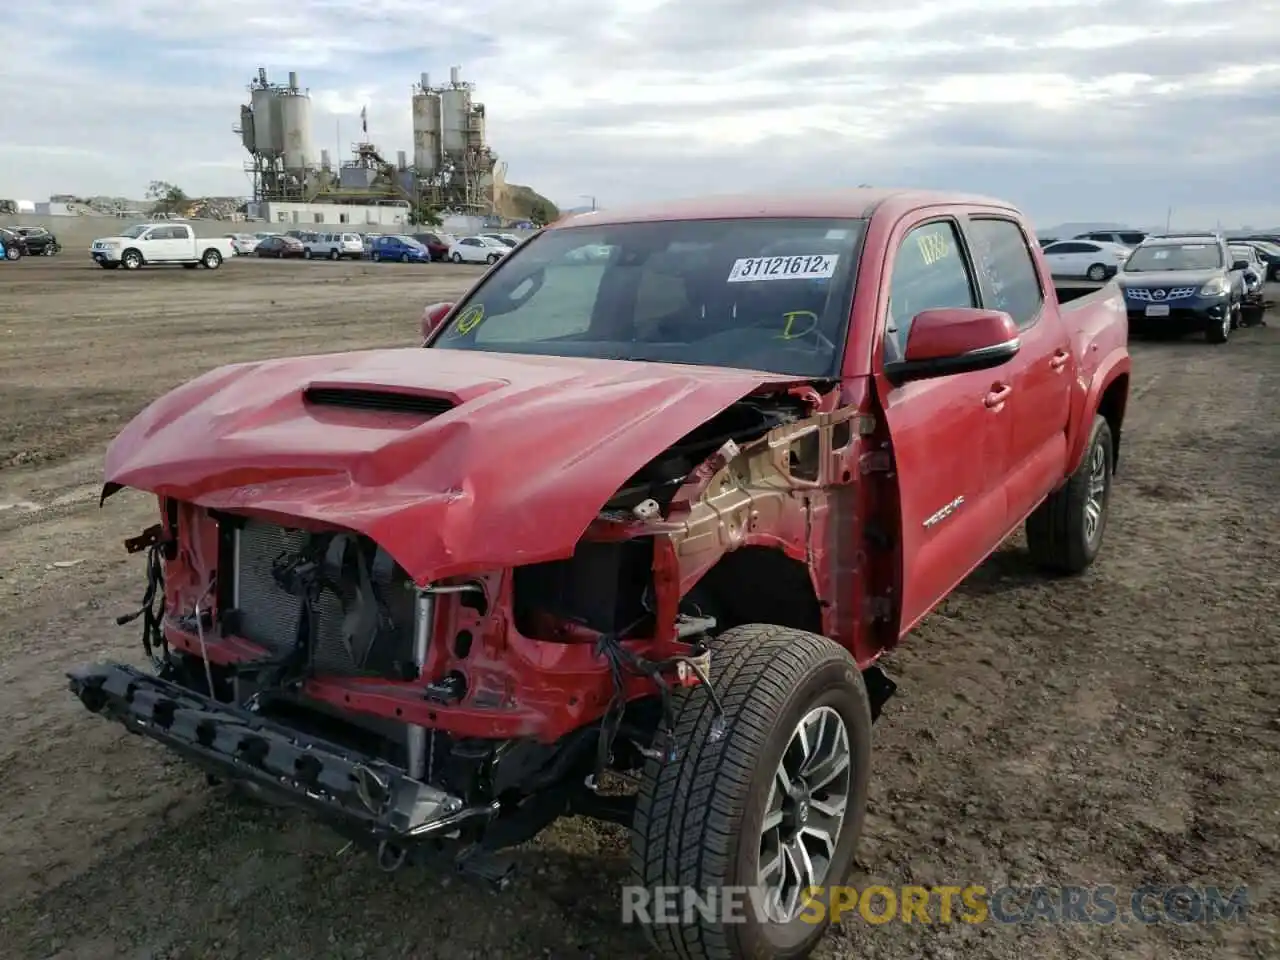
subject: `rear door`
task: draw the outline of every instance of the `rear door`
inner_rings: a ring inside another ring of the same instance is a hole
[[[1019,354],[1000,372],[1011,388],[1008,405],[1012,428],[1004,485],[1007,492],[1010,526],[1017,526],[1062,479],[1065,471],[1071,382],[1076,372],[1068,330],[1053,302],[1048,304],[1027,234],[1013,217],[985,213],[969,217],[966,230],[978,264],[983,305],[1008,313],[1019,327],[1021,344]]]
[[[901,632],[905,633],[990,553],[1005,534],[1007,511],[1001,479],[1007,456],[1011,422],[1002,400],[1000,369],[952,375],[894,386],[883,375],[884,362],[902,356],[914,317],[924,310],[947,307],[973,307],[980,304],[976,276],[957,218],[920,211],[898,224],[890,238],[884,274],[890,278],[873,369],[877,371],[877,391],[890,434],[899,489],[902,561]]]

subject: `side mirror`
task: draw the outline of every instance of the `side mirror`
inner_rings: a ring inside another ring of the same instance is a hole
[[[993,368],[1002,365],[1015,357],[1021,347],[1016,322],[1005,312],[978,308],[945,308],[920,312],[912,321],[903,359],[885,364],[885,375],[895,384]]]
[[[1250,263],[1246,260],[1235,260],[1231,268],[1232,271],[1238,271],[1247,269]]]
[[[439,328],[454,306],[452,302],[438,302],[429,305],[424,309],[421,320],[421,332],[422,334],[424,345]]]

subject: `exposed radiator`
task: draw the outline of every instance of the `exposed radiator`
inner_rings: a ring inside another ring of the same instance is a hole
[[[373,596],[366,601],[378,615],[371,643],[368,630],[359,629],[358,600],[361,580],[359,566],[352,555],[334,587],[323,587],[315,607],[318,623],[311,663],[318,674],[406,679],[413,676],[415,617],[415,594],[404,570],[389,561],[376,564],[377,546],[366,538],[357,539],[357,548],[371,582]],[[301,616],[300,600],[279,583],[273,571],[279,563],[298,557],[308,544],[309,534],[260,521],[247,521],[235,532],[233,605],[237,611],[234,631],[277,655],[287,654],[296,642]]]

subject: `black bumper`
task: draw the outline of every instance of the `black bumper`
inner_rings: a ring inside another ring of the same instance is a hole
[[[104,663],[79,666],[68,673],[70,689],[90,711],[122,723],[129,730],[161,742],[208,772],[226,780],[246,784],[279,801],[302,808],[356,839],[404,845],[454,832],[465,822],[491,817],[494,807],[468,807],[458,798],[413,779],[395,766],[305,734],[239,707],[220,702],[124,664]]]
[[[1146,304],[1136,308],[1132,303],[1128,308],[1128,315],[1130,330],[1136,332],[1153,332],[1184,333],[1199,332],[1219,327],[1230,308],[1227,299],[1217,302],[1185,307],[1171,307],[1168,316],[1154,317],[1146,315]]]

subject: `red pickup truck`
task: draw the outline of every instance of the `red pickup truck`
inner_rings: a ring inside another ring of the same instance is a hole
[[[578,216],[544,230],[483,276],[459,302],[427,309],[425,346],[237,364],[212,371],[152,403],[109,447],[103,498],[126,486],[158,495],[159,522],[126,545],[148,557],[142,628],[155,673],[112,662],[75,668],[70,686],[86,706],[172,748],[215,776],[305,808],[374,848],[387,869],[447,840],[464,869],[506,882],[500,850],[527,839],[560,815],[577,812],[631,825],[636,888],[704,899],[729,886],[755,890],[745,919],[678,910],[673,924],[640,912],[654,941],[668,957],[804,957],[826,928],[805,915],[805,889],[844,881],[864,819],[871,759],[871,724],[895,687],[876,661],[1024,522],[1031,561],[1057,573],[1080,573],[1096,558],[1103,536],[1131,374],[1124,305],[1112,287],[1062,308],[1028,222],[1007,203],[962,195],[862,190],[815,197],[728,199]],[[598,789],[614,773],[632,789]]]

